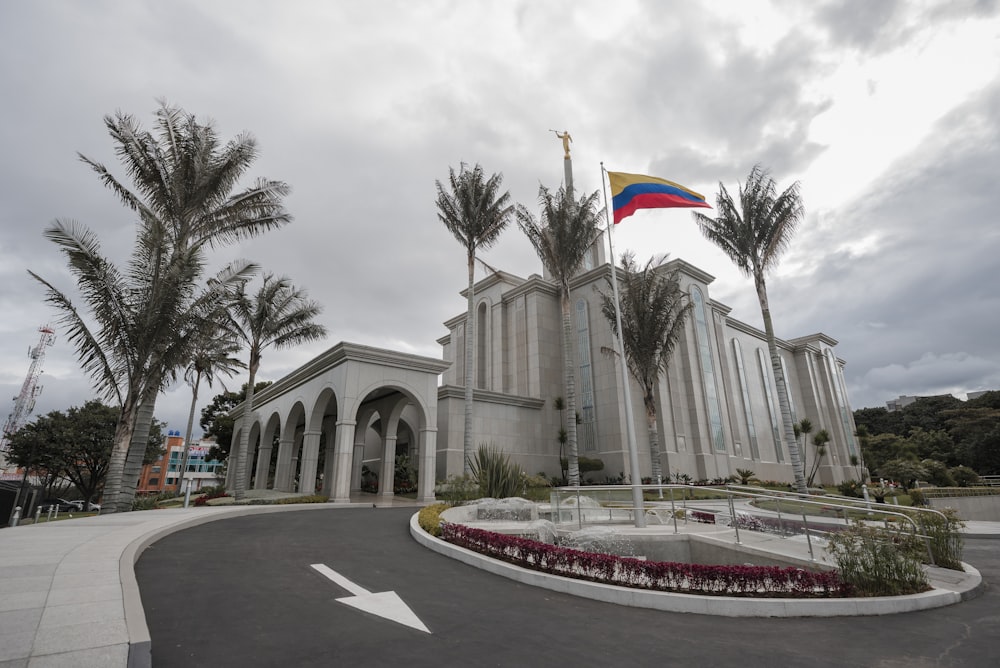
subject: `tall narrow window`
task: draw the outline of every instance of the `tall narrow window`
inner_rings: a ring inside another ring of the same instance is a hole
[[[776,412],[770,370],[770,363],[762,348],[757,348],[757,352],[759,367],[762,383],[764,393],[769,414],[775,448],[776,461],[780,463],[784,463],[784,456],[781,441],[779,425]]]
[[[749,441],[752,459],[756,461],[760,459],[758,442],[749,394],[749,388],[746,376],[740,343],[736,338],[732,338],[732,344],[737,370],[739,384],[741,391],[745,417],[747,425],[749,437]]]
[[[694,309],[696,337],[705,393],[710,429],[711,441],[716,452],[725,452],[726,448],[722,420],[721,408],[719,398],[714,369],[714,362],[708,326],[708,314],[702,294],[696,286],[692,286],[691,293]]]
[[[489,360],[487,338],[487,304],[484,302],[479,305],[477,312],[476,331],[477,342],[476,357],[476,376],[477,380],[476,385],[479,389],[487,389],[487,375],[489,364]]]
[[[832,348],[827,348],[825,352],[839,413],[847,441],[849,455],[856,456],[857,452],[850,420],[850,412],[847,403],[847,395],[842,373]]]
[[[456,370],[456,385],[461,386],[465,385],[465,324],[458,324],[455,329],[453,352]]]
[[[797,421],[797,415],[792,390],[792,384],[786,368],[784,357],[779,355],[779,361],[785,381],[786,392],[793,423]]]
[[[576,322],[579,369],[579,399],[580,421],[578,425],[578,440],[584,452],[591,452],[597,450],[593,383],[592,379],[591,346],[589,332],[589,318],[587,301],[580,299],[576,303]]]

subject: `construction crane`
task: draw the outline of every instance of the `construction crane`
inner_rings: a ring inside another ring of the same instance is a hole
[[[42,369],[46,348],[54,344],[55,338],[55,331],[47,325],[39,328],[41,335],[37,345],[29,349],[28,353],[31,363],[28,372],[18,396],[14,397],[15,405],[14,410],[9,416],[0,436],[0,455],[8,449],[9,438],[23,426],[34,409],[36,399],[42,390],[42,386],[38,384]]]

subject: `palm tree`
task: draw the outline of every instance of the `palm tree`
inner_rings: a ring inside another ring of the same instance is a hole
[[[800,422],[792,424],[797,444],[801,436],[808,436],[812,431],[813,427],[811,421],[807,418],[803,418]],[[805,447],[807,438],[802,438],[800,452],[802,459],[803,470],[808,469],[808,463],[807,459],[808,449]]]
[[[621,319],[623,348],[629,370],[643,389],[643,401],[646,413],[653,481],[662,480],[657,422],[657,404],[655,394],[661,372],[665,372],[692,306],[680,286],[676,270],[667,274],[657,270],[660,263],[651,258],[640,270],[632,254],[624,254],[621,261],[624,279],[621,291]],[[602,293],[602,311],[617,335],[617,319],[613,296]]]
[[[326,328],[312,321],[322,310],[318,304],[307,299],[304,291],[294,287],[288,278],[266,274],[257,292],[253,295],[247,294],[246,285],[240,286],[230,306],[230,327],[249,349],[249,378],[240,427],[240,439],[235,451],[230,453],[230,459],[237,468],[233,479],[235,499],[243,500],[247,485],[247,462],[250,429],[253,421],[253,407],[255,379],[260,366],[263,349],[272,346],[279,349],[316,340],[326,336]]]
[[[797,490],[801,493],[808,493],[803,463],[795,437],[787,387],[776,343],[766,289],[765,274],[776,266],[804,213],[798,182],[794,183],[779,195],[776,184],[767,170],[756,164],[748,176],[746,184],[739,188],[739,205],[734,201],[722,183],[716,200],[719,216],[712,218],[695,211],[693,215],[704,235],[724,252],[744,275],[753,278],[763,318],[766,339],[777,390],[784,431],[784,439],[788,444]]]
[[[193,115],[162,102],[156,113],[155,133],[143,129],[134,117],[120,112],[103,120],[132,186],[128,187],[99,162],[79,156],[138,218],[136,241],[128,268],[123,272],[101,256],[96,236],[72,222],[56,222],[45,234],[66,253],[93,327],[65,294],[32,273],[47,289],[47,300],[60,310],[83,367],[103,395],[119,401],[120,413],[101,513],[130,509],[155,402],[170,375],[190,358],[187,348],[193,340],[203,309],[190,309],[205,266],[205,250],[244,239],[291,222],[281,202],[290,189],[282,182],[259,179],[251,186],[234,192],[235,187],[257,156],[256,140],[245,132],[223,145],[211,123],[199,123]],[[231,265],[229,278],[202,293],[203,300],[219,299],[228,279],[245,279],[252,264]]]
[[[468,274],[467,311],[465,334],[464,461],[464,472],[469,474],[473,455],[473,349],[475,341],[474,295],[474,270],[476,249],[487,249],[494,245],[502,232],[509,223],[514,211],[508,192],[500,193],[502,175],[494,174],[487,179],[481,166],[477,164],[469,171],[463,163],[458,174],[449,167],[449,193],[440,181],[436,181],[438,218],[466,249]]]
[[[184,446],[180,471],[177,481],[177,492],[183,494],[183,484],[189,456],[191,438],[200,383],[203,377],[210,388],[218,373],[232,378],[238,369],[246,368],[246,364],[234,356],[242,348],[231,332],[226,332],[223,325],[216,330],[208,330],[202,333],[207,335],[200,339],[184,374],[185,381],[192,387],[192,398],[184,441]]]
[[[554,195],[542,185],[539,190],[540,221],[524,206],[518,205],[516,214],[518,226],[528,238],[559,290],[563,330],[563,354],[566,412],[566,424],[569,485],[576,485],[580,482],[578,452],[575,385],[569,282],[582,266],[586,255],[599,233],[604,214],[598,205],[599,190],[576,201],[562,186]]]
[[[808,486],[812,486],[823,457],[826,453],[826,447],[831,439],[829,433],[824,429],[820,429],[813,438],[813,444],[816,448],[816,457],[813,465],[807,479]]]
[[[104,494],[103,513],[130,509],[148,439],[155,398],[168,381],[171,373],[188,359],[192,343],[207,321],[205,314],[216,311],[234,285],[247,280],[256,267],[246,263],[231,264],[199,290],[197,280],[202,264],[199,251],[175,252],[168,256],[156,251],[156,224],[140,227],[136,246],[124,271],[102,256],[99,242],[93,233],[75,224],[56,221],[44,234],[60,247],[77,282],[88,316],[64,293],[34,273],[28,272],[46,288],[46,301],[62,312],[59,320],[68,330],[68,340],[74,345],[84,371],[90,375],[98,392],[108,401],[118,402],[119,415]]]

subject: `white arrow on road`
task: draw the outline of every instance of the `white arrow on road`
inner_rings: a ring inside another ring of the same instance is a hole
[[[373,593],[359,586],[323,564],[312,564],[311,567],[341,587],[350,592],[353,596],[335,599],[339,602],[424,632],[431,632],[400,598],[396,593],[392,591]]]

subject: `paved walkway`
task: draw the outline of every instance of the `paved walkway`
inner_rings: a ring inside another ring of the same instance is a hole
[[[132,567],[143,549],[163,536],[186,527],[238,515],[329,509],[334,506],[345,508],[372,508],[374,496],[346,504],[235,506],[162,510],[107,515],[0,529],[0,668],[65,666],[75,668],[100,668],[150,665],[149,635]],[[1000,523],[969,521],[967,531],[970,535],[1000,537]],[[406,499],[396,499],[386,505],[418,505]]]
[[[372,508],[374,496],[348,504],[250,505],[170,509],[103,515],[0,529],[0,668],[91,668],[149,665],[149,637],[133,567],[143,549],[164,535],[186,527],[238,515],[337,508]],[[377,505],[416,505],[413,501],[401,499]]]

